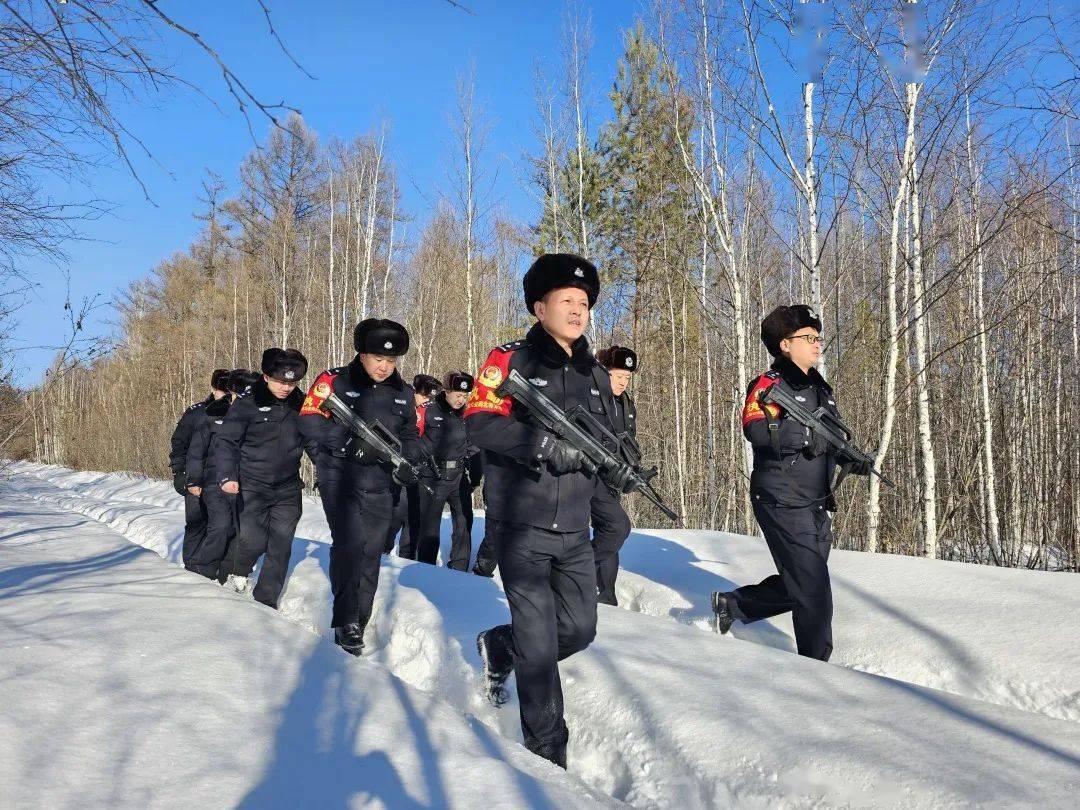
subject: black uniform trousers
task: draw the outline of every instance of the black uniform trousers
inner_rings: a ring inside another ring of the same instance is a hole
[[[443,506],[448,505],[451,513],[452,529],[452,545],[448,567],[460,571],[467,570],[471,555],[471,502],[468,516],[462,499],[469,498],[462,483],[463,478],[460,468],[455,471],[447,471],[441,479],[425,478],[423,482],[433,490],[433,494],[418,486],[419,514],[419,529],[416,533],[416,560],[436,565],[440,544],[440,532]]]
[[[495,521],[486,517],[483,538],[477,550],[476,559],[474,570],[486,576],[492,576],[498,564],[497,552],[493,528]],[[483,491],[486,508],[488,504],[486,485]]]
[[[201,497],[185,491],[184,495],[185,517],[185,524],[182,549],[182,558],[184,566],[190,571],[195,554],[205,539],[207,526],[207,510]]]
[[[202,499],[207,512],[207,524],[205,538],[194,554],[190,569],[208,578],[218,578],[221,564],[237,531],[240,507],[239,496],[224,493],[216,482],[202,488]]]
[[[220,567],[220,576],[235,575],[246,577],[250,575],[260,556],[265,555],[257,583],[252,594],[255,600],[276,608],[287,576],[296,527],[302,514],[301,488],[295,483],[277,487],[256,486],[241,482],[244,502],[239,521],[239,532]]]
[[[393,497],[389,489],[370,491],[362,490],[347,468],[332,475],[320,474],[320,491],[332,538],[329,569],[333,600],[332,627],[356,623],[365,623],[370,616],[378,582],[381,556],[392,517]]]
[[[565,752],[568,734],[563,715],[563,700],[558,662],[586,648],[594,639],[596,631],[596,593],[594,560],[587,530],[566,533],[488,520],[494,535],[503,583],[511,614],[515,673],[525,747],[549,757],[553,750]]]
[[[590,504],[591,522],[593,530],[592,542],[594,555],[598,597],[599,603],[617,606],[615,587],[619,568],[619,552],[631,532],[630,520],[618,499],[607,486],[598,485]]]
[[[407,487],[395,486],[391,493],[392,497],[393,510],[384,548],[384,553],[390,553],[394,547],[395,540],[400,532],[398,543],[398,556],[407,559],[416,559],[415,529],[419,524],[417,486],[411,485]]]
[[[738,588],[732,595],[745,621],[750,622],[791,611],[798,654],[827,662],[832,652],[832,618],[833,608],[830,579],[827,565],[832,539],[830,515],[823,507],[787,507],[765,502],[755,497],[753,503],[755,517],[761,527],[778,572],[758,584]]]

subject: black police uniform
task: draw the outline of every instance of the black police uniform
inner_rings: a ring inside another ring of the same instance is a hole
[[[331,391],[366,421],[378,420],[390,434],[400,439],[402,456],[415,464],[420,455],[413,390],[395,370],[384,382],[376,382],[368,375],[357,356],[349,365],[322,372],[312,386],[301,410],[300,421],[302,433],[317,444],[316,465],[322,502],[330,528],[333,542],[330,554],[330,577],[334,600],[332,626],[338,628],[351,624],[365,625],[370,616],[378,581],[380,560],[393,511],[393,471],[375,459],[369,450],[359,446],[345,427],[330,418],[320,407]]]
[[[758,401],[762,392],[772,385],[785,386],[811,411],[821,408],[837,413],[833,390],[814,368],[807,373],[783,356],[773,363],[771,369],[751,382],[743,414],[743,431],[753,448],[754,464],[751,480],[751,498],[755,516],[762,529],[778,572],[755,585],[741,587],[728,595],[737,605],[736,617],[749,622],[791,611],[798,653],[827,662],[832,652],[832,593],[827,563],[833,537],[829,512],[836,508],[830,487],[837,460],[828,452],[815,452],[809,429]]]
[[[598,602],[614,606],[618,604],[615,589],[619,566],[619,553],[631,531],[631,523],[618,497],[606,486],[597,486],[591,505],[592,539],[595,563],[598,597]],[[613,424],[616,434],[624,433],[636,439],[636,409],[630,395],[625,392],[618,397],[613,398]]]
[[[511,613],[513,659],[525,745],[531,750],[563,765],[568,734],[563,717],[563,698],[557,662],[587,647],[596,634],[596,585],[594,561],[589,536],[590,504],[599,479],[579,471],[554,476],[545,463],[556,447],[556,440],[509,398],[500,398],[493,392],[512,370],[517,370],[562,409],[582,405],[610,429],[612,398],[608,373],[595,361],[584,338],[577,339],[568,355],[538,323],[523,340],[493,349],[480,373],[466,409],[465,419],[469,440],[484,452],[485,496],[488,526],[493,534],[501,576]]]
[[[398,544],[398,557],[415,560],[417,558],[416,549],[417,528],[420,524],[418,487],[414,484],[400,486],[395,483],[392,489],[392,515],[383,550],[387,554],[393,551],[396,539]],[[417,408],[417,427],[419,433],[421,408]]]
[[[238,501],[236,495],[227,494],[221,490],[217,466],[216,442],[230,407],[230,398],[226,396],[207,405],[204,409],[207,418],[197,426],[192,438],[187,457],[187,481],[189,486],[202,487],[202,499],[207,512],[207,525],[204,539],[192,553],[189,569],[209,578],[219,578],[219,564],[237,530]]]
[[[453,409],[446,400],[445,393],[440,392],[435,398],[420,409],[419,421],[421,447],[431,463],[425,465],[421,479],[434,493],[419,487],[419,528],[416,539],[418,560],[435,565],[439,551],[441,519],[444,504],[450,507],[452,524],[452,544],[448,567],[462,571],[467,570],[471,555],[471,515],[466,515],[464,501],[469,497],[464,495],[463,480],[468,453],[468,446],[462,414],[464,409]],[[436,477],[432,464],[439,471]]]
[[[187,568],[195,550],[201,545],[206,534],[207,512],[201,497],[188,492],[186,488],[186,478],[187,458],[191,441],[198,425],[206,419],[206,406],[215,401],[212,395],[186,409],[179,419],[171,437],[171,448],[169,462],[174,479],[174,487],[178,493],[184,497],[185,513],[185,525],[182,549],[182,561]]]
[[[295,388],[283,401],[273,395],[264,380],[260,379],[233,403],[217,435],[215,467],[220,481],[238,481],[244,500],[244,508],[240,516],[239,533],[220,565],[220,575],[249,576],[261,555],[266,554],[253,595],[255,600],[276,608],[287,575],[295,530],[302,511],[300,467],[305,441],[299,430],[298,417],[305,396]],[[315,455],[312,441],[308,445],[310,454]]]

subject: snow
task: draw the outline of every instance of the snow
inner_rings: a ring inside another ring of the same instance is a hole
[[[269,609],[216,588],[140,548],[100,523],[13,493],[9,483],[0,496],[0,624],[5,632],[0,677],[8,692],[0,718],[0,807],[322,807],[345,806],[595,807],[614,804],[432,694],[410,687],[377,664],[348,657],[317,636],[289,623]]]
[[[0,554],[26,538],[35,551],[75,570],[32,576],[29,591],[5,576],[19,562],[0,561],[0,622],[20,639],[6,645],[0,676],[32,696],[2,714],[0,805],[24,804],[61,804],[76,791],[45,795],[31,774],[60,755],[76,782],[104,767],[99,793],[87,792],[91,804],[237,804],[296,807],[302,790],[312,804],[475,805],[477,793],[486,806],[595,806],[601,795],[642,807],[783,806],[1074,806],[1080,780],[1079,582],[1075,577],[834,551],[837,620],[834,665],[792,656],[789,620],[760,623],[719,638],[705,628],[708,593],[769,574],[768,556],[759,540],[709,532],[636,532],[624,551],[618,609],[601,606],[597,642],[561,665],[571,737],[569,775],[559,773],[520,748],[516,701],[497,711],[480,700],[475,634],[509,616],[498,581],[385,557],[365,659],[350,659],[329,643],[328,529],[318,501],[307,497],[280,615],[145,553],[124,552],[118,536],[176,562],[183,520],[180,500],[166,483],[20,463],[0,492]],[[66,633],[82,652],[76,665],[48,644],[54,633]],[[69,700],[65,688],[89,694]],[[42,515],[12,519],[21,510]]]

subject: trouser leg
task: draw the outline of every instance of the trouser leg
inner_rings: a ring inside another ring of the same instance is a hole
[[[384,547],[384,553],[388,554],[393,551],[397,536],[405,522],[405,516],[407,508],[407,496],[405,488],[397,486],[392,489],[393,506],[391,523],[388,530]]]
[[[450,556],[448,567],[460,571],[467,571],[471,555],[471,505],[467,514],[463,500],[466,491],[460,483],[464,476],[458,475],[458,481],[453,484],[447,498],[447,503],[450,509],[452,529],[452,540]]]
[[[217,484],[211,484],[203,489],[203,498],[207,511],[207,524],[206,537],[193,556],[191,569],[209,578],[217,578],[220,564],[228,549],[229,543],[236,531],[236,507],[235,496],[225,494]]]
[[[763,531],[778,572],[757,585],[745,586],[732,593],[736,604],[746,621],[753,621],[791,611],[798,654],[827,661],[832,651],[831,619],[833,610],[830,579],[827,565],[831,540],[831,529],[829,515],[823,508],[790,508],[755,502],[754,507],[755,515]]]
[[[598,486],[590,504],[591,520],[593,531],[592,543],[595,562],[595,576],[599,603],[617,605],[615,586],[619,568],[619,553],[631,530],[630,521],[618,498],[605,486]]]
[[[474,572],[489,576],[493,574],[498,564],[497,542],[494,527],[495,521],[486,517],[483,539],[478,549],[474,566]]]
[[[514,646],[514,663],[524,740],[527,748],[550,758],[564,756],[568,734],[563,715],[563,700],[558,661],[586,647],[595,634],[595,571],[587,532],[567,533],[550,532],[532,527],[500,523],[496,527],[499,566],[510,609]]]
[[[434,565],[436,564],[440,545],[440,532],[443,507],[449,494],[449,487],[444,480],[425,479],[425,483],[433,490],[429,492],[422,487],[418,488],[418,500],[419,524],[415,539],[416,547],[416,560]]]
[[[207,526],[207,511],[201,496],[197,496],[188,492],[184,494],[185,514],[185,525],[182,549],[182,560],[186,568],[190,568],[194,555],[205,538]]]
[[[302,512],[302,501],[300,488],[291,487],[272,492],[273,501],[268,510],[269,518],[266,523],[265,554],[257,583],[253,591],[253,599],[276,608],[286,580],[296,528]],[[249,501],[245,506],[244,515],[252,507]]]
[[[380,559],[391,517],[392,497],[390,491],[366,492],[358,489],[346,478],[329,478],[324,482],[320,479],[320,488],[323,492],[323,501],[331,531],[330,576],[334,602],[333,607],[332,627],[339,627],[369,619],[378,580]]]
[[[400,530],[400,537],[398,543],[398,556],[405,559],[416,559],[416,540],[418,536],[420,523],[419,512],[419,486],[412,485],[402,489],[395,520]]]

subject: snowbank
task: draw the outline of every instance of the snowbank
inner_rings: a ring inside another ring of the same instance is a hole
[[[803,659],[772,648],[786,645],[790,627],[764,624],[744,629],[766,644],[749,644],[701,630],[705,594],[729,576],[740,583],[760,575],[760,551],[751,539],[703,538],[720,546],[694,546],[695,537],[636,536],[626,552],[627,566],[640,574],[626,574],[619,596],[627,605],[657,617],[602,606],[597,643],[563,664],[572,772],[596,790],[638,806],[688,808],[737,804],[920,806],[992,804],[1071,807],[1080,784],[1080,725]],[[515,704],[495,712],[478,698],[475,633],[508,616],[498,582],[389,558],[384,562],[369,642],[374,661],[414,687],[456,706],[504,739],[519,739]],[[838,582],[838,613],[857,612],[841,621],[868,625],[862,636],[838,627],[837,648],[862,637],[864,665],[894,674],[911,654],[922,655],[911,673],[964,671],[952,681],[976,693],[1001,670],[993,653],[957,655],[966,623],[933,623],[899,597],[882,598],[874,589],[906,572],[870,570],[882,563],[915,563],[923,580],[946,579],[919,592],[940,600],[963,593],[965,567],[914,560],[838,554],[837,577],[869,592],[864,601],[840,601],[846,585]],[[178,499],[164,483],[25,465],[16,469],[18,490],[47,504],[94,518],[172,560],[178,558],[183,517]],[[314,632],[328,633],[328,532],[318,501],[307,499],[294,551],[294,565],[282,604],[282,615]],[[1013,636],[1009,648],[1018,672],[1028,662],[1030,682],[1075,691],[1078,681],[1072,650],[1046,650],[1055,637],[1041,633]],[[1061,616],[1067,630],[1078,614],[1063,617],[1054,585],[1048,595],[1022,572],[1002,571],[1013,591],[1024,593],[1032,614]],[[985,619],[1007,624],[1015,618],[999,610],[999,595],[978,584],[970,598]],[[1047,678],[1039,669],[1055,655],[1065,659]],[[196,585],[219,594],[216,584],[195,581]]]
[[[428,693],[412,688],[375,663],[349,658],[327,642],[284,621],[271,610],[202,583],[95,521],[12,494],[8,486],[0,497],[0,625],[5,629],[0,674],[8,695],[0,716],[0,807],[340,807],[345,805],[395,807],[597,807],[614,803]]]

